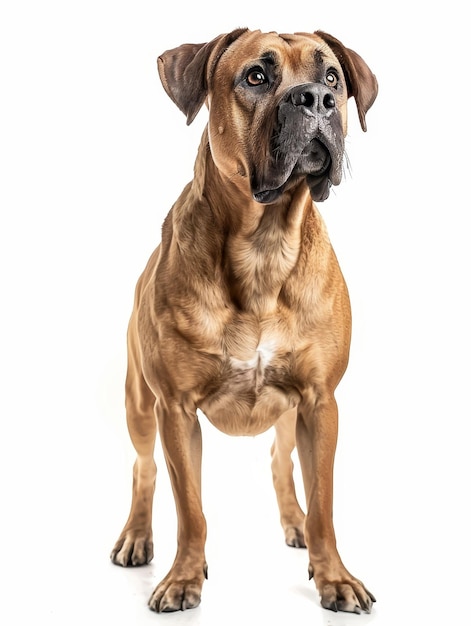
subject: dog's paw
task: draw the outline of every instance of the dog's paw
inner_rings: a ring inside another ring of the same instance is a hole
[[[156,588],[150,598],[148,604],[151,610],[157,612],[170,612],[195,608],[200,604],[201,598],[202,582],[191,580],[183,580],[173,581],[167,577]]]
[[[331,610],[335,612],[340,611],[360,614],[361,612],[370,613],[374,602],[376,602],[374,595],[366,589],[362,582],[349,575],[339,577],[339,580],[330,582],[325,580],[322,581],[316,580],[316,585],[319,592],[321,604],[323,608]],[[310,579],[313,577],[313,570],[310,565],[309,570]]]
[[[376,599],[372,593],[366,588],[362,582],[352,576],[345,570],[335,577],[335,581],[331,581],[319,576],[315,576],[313,567],[309,565],[309,578],[315,578],[317,588],[319,592],[321,604],[324,608],[333,611],[344,611],[348,613],[370,613]]]
[[[306,545],[302,528],[297,526],[288,526],[284,529],[285,537],[285,541],[288,546],[298,548],[306,548]]]
[[[144,565],[150,563],[153,557],[153,547],[152,532],[136,531],[129,530],[124,531],[116,543],[110,555],[111,560],[114,564],[124,566],[122,567]]]
[[[321,593],[321,605],[325,608],[336,612],[341,611],[355,613],[359,614],[363,611],[370,614],[374,602],[376,601],[373,595],[359,583],[355,585],[347,583],[332,583],[324,586]]]

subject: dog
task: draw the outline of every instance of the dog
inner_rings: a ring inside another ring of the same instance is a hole
[[[351,334],[351,316],[348,292],[320,213],[314,203],[326,200],[332,186],[342,182],[348,99],[353,96],[362,129],[366,131],[365,116],[378,94],[377,79],[360,55],[326,32],[281,34],[238,28],[203,44],[184,44],[158,57],[158,71],[165,91],[191,124],[204,103],[209,116],[196,157],[193,175],[164,221],[160,240],[137,284],[128,333],[128,366],[125,385],[126,416],[130,437],[137,453],[133,471],[132,503],[129,517],[111,553],[111,562],[123,566],[140,566],[153,559],[152,508],[156,474],[154,446],[158,430],[170,476],[178,515],[178,545],[174,564],[150,596],[149,609],[161,613],[198,607],[207,570],[205,555],[206,524],[201,501],[201,473],[202,439],[197,410],[217,428],[230,435],[256,435],[274,427],[275,440],[271,449],[273,481],[287,545],[307,548],[309,577],[314,579],[322,607],[335,611],[370,612],[375,598],[345,567],[338,553],[332,519],[333,467],[337,435],[337,408],[334,392],[347,367]],[[306,513],[300,508],[295,491],[290,454],[297,448],[306,498]]]

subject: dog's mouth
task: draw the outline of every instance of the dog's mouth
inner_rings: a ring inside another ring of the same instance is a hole
[[[342,176],[342,163],[344,147],[344,139],[340,112],[335,105],[331,92],[323,86],[315,84],[301,84],[287,91],[275,109],[269,151],[269,159],[260,159],[261,169],[252,175],[252,193],[255,201],[266,204],[276,201],[283,193],[304,178],[314,201],[323,201],[329,196],[330,186],[340,184]]]
[[[268,186],[259,190],[253,189],[253,197],[258,203],[266,204],[274,202],[291,186],[301,179],[305,179],[314,200],[323,201],[328,197],[331,185],[339,185],[342,175],[341,158],[331,154],[335,151],[327,146],[319,138],[314,138],[303,148],[296,160],[285,158],[286,169],[278,170],[271,178],[272,185]]]

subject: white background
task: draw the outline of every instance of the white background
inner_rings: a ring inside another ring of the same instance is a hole
[[[166,624],[213,625],[289,623],[334,625],[469,624],[469,492],[470,346],[469,155],[469,51],[464,3],[350,1],[295,3],[240,1],[233,3],[84,0],[80,2],[10,0],[0,8],[0,194],[1,315],[0,520],[1,553],[0,621],[5,624]],[[157,54],[185,42],[203,42],[239,26],[284,32],[324,29],[361,54],[379,78],[380,94],[367,117],[368,133],[362,133],[352,101],[347,149],[352,171],[321,208],[350,289],[355,322],[350,367],[338,390],[340,433],[336,464],[335,519],[339,548],[347,567],[376,594],[378,601],[370,617],[322,611],[307,572],[307,552],[285,548],[271,483],[269,461],[270,433],[255,439],[230,439],[204,424],[204,506],[209,528],[208,547],[209,579],[204,588],[202,605],[192,612],[156,616],[145,607],[151,590],[172,564],[175,546],[175,515],[165,467],[157,448],[159,468],[154,525],[156,556],[151,566],[132,571],[110,565],[108,556],[128,514],[133,453],[126,430],[123,406],[126,328],[137,278],[159,238],[162,219],[190,176],[206,111],[190,127],[162,89],[156,70]]]

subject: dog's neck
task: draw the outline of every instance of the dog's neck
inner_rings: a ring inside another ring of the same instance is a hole
[[[198,204],[211,214],[212,228],[216,227],[221,236],[220,243],[225,253],[216,255],[223,260],[223,269],[232,291],[231,296],[243,310],[251,311],[262,317],[275,309],[283,287],[298,261],[302,245],[303,225],[308,213],[312,214],[313,209],[308,187],[302,182],[282,195],[277,203],[262,205],[252,198],[248,179],[237,172],[232,178],[225,177],[217,168],[212,158],[205,131],[195,164],[195,174],[190,193],[198,196]]]

